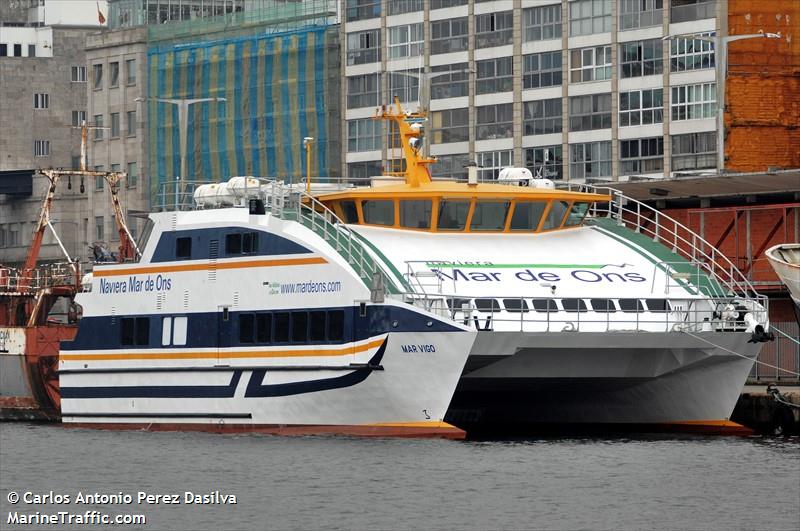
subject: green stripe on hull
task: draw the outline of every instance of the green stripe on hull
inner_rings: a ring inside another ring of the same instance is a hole
[[[601,269],[610,266],[619,266],[622,264],[565,264],[543,263],[490,263],[484,264],[466,263],[442,262],[426,262],[427,267],[445,268],[445,267],[465,269],[502,269],[506,268],[510,269],[531,268],[564,269]]]

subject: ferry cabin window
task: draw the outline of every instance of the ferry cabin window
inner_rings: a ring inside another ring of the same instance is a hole
[[[341,212],[345,223],[358,223],[358,214],[356,205],[354,201],[342,201],[340,204],[341,208]]]
[[[272,343],[272,314],[268,313],[256,314],[256,338],[258,343]]]
[[[551,299],[533,299],[532,304],[534,311],[542,313],[553,312],[557,312],[558,310],[555,300]]]
[[[176,259],[191,259],[191,253],[192,241],[190,237],[182,237],[176,239],[176,244],[175,253]]]
[[[500,306],[497,300],[493,299],[485,298],[475,299],[475,305],[478,310],[482,312],[492,313],[500,311]]]
[[[362,203],[362,211],[364,219],[364,223],[376,225],[390,226],[394,225],[394,200],[364,200]]]
[[[333,310],[328,312],[327,321],[327,339],[330,341],[341,341],[344,337],[344,311],[340,310]]]
[[[579,225],[582,221],[588,211],[589,204],[584,202],[575,202],[572,206],[565,222],[565,226],[570,227]]]
[[[506,311],[516,313],[527,313],[529,310],[526,300],[519,298],[521,299],[503,299],[503,303],[505,307]]]
[[[274,314],[273,318],[274,320],[274,341],[278,343],[289,341],[289,312],[279,312]]]
[[[611,313],[616,312],[616,308],[613,300],[607,299],[592,299],[590,300],[592,308],[595,312],[606,313]]]
[[[255,316],[252,314],[239,314],[239,339],[240,343],[253,343],[255,338]]]
[[[554,229],[560,227],[568,208],[568,202],[564,201],[552,201],[551,205],[544,223],[543,230]]]
[[[640,299],[619,299],[619,305],[622,312],[631,313],[635,313],[644,311],[644,308]]]
[[[510,205],[510,201],[496,202],[478,201],[475,205],[472,218],[470,224],[470,231],[502,231],[505,226],[505,221]]]
[[[185,316],[181,316],[179,317],[174,317],[173,322],[173,334],[172,341],[173,345],[180,346],[186,345],[188,324],[188,318]]]
[[[650,312],[665,312],[669,311],[669,307],[667,301],[663,299],[646,299],[647,307]]]
[[[226,255],[251,254],[257,252],[258,246],[258,234],[255,232],[249,232],[243,233],[226,234]]]
[[[418,229],[429,229],[432,209],[432,200],[403,200],[399,202],[400,208],[400,224],[402,227]]]
[[[149,345],[149,318],[121,318],[121,345],[127,345],[145,346]]]
[[[309,341],[324,341],[326,337],[326,311],[311,311],[309,314]]]
[[[162,319],[162,346],[166,346],[171,344],[172,330],[172,317],[166,317]]]
[[[466,200],[442,200],[439,206],[438,222],[437,223],[438,230],[450,230],[459,231],[464,230],[470,206],[470,202]]]
[[[242,234],[242,253],[247,254],[251,254],[257,252],[258,246],[258,233],[254,232],[250,232]]]
[[[510,225],[510,231],[535,231],[538,227],[543,213],[546,206],[546,202],[517,202],[515,206]]]
[[[454,311],[459,311],[463,309],[466,304],[466,308],[470,308],[471,300],[466,298],[447,298],[447,304],[450,309]]]
[[[587,308],[585,303],[583,299],[571,298],[566,298],[561,301],[565,311],[570,312],[586,312]]]
[[[241,254],[242,250],[242,234],[226,234],[226,255]]]
[[[292,312],[291,317],[292,320],[291,325],[292,342],[306,342],[308,339],[308,312]]]

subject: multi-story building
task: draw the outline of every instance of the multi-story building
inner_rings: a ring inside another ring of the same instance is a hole
[[[538,176],[575,181],[625,180],[632,176],[659,178],[683,172],[714,172],[717,165],[717,101],[716,56],[713,42],[693,37],[727,34],[727,1],[706,0],[345,0],[341,26],[342,40],[344,129],[348,137],[343,149],[343,169],[350,178],[377,174],[387,168],[387,152],[380,123],[369,119],[376,107],[396,95],[410,107],[418,106],[420,79],[430,92],[428,132],[431,153],[440,159],[432,168],[434,176],[466,176],[465,164],[476,161],[484,178],[495,178],[500,168],[511,165],[528,167]],[[764,19],[762,31],[775,31],[775,21]]]
[[[17,263],[23,260],[39,215],[42,199],[49,183],[43,175],[33,175],[38,168],[77,168],[79,163],[81,134],[78,128],[87,117],[87,84],[88,76],[84,49],[86,36],[101,27],[97,8],[105,9],[105,3],[83,0],[68,0],[48,3],[38,0],[10,0],[1,3],[0,18],[0,147],[0,171],[8,172],[0,185],[0,263]],[[68,253],[73,256],[85,256],[86,243],[95,240],[88,221],[91,217],[79,179],[61,183],[51,215],[52,224],[61,235]],[[63,254],[52,236],[47,234],[40,256],[47,260],[62,258]]]

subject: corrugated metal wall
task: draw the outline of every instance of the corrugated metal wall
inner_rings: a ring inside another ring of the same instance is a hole
[[[338,33],[336,27],[328,26],[277,34],[260,34],[185,44],[159,44],[148,49],[149,98],[227,98],[224,103],[206,102],[189,106],[187,133],[187,180],[219,180],[238,175],[251,175],[295,180],[307,174],[302,139],[307,136],[314,137],[311,174],[315,176],[339,174],[339,124]],[[150,100],[148,104],[151,188],[154,195],[161,183],[173,181],[180,172],[180,151],[177,106]]]

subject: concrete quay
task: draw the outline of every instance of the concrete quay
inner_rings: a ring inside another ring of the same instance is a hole
[[[730,419],[751,429],[760,434],[779,435],[792,435],[800,434],[800,384],[779,384],[772,386],[766,383],[759,385],[746,385],[743,390]]]

